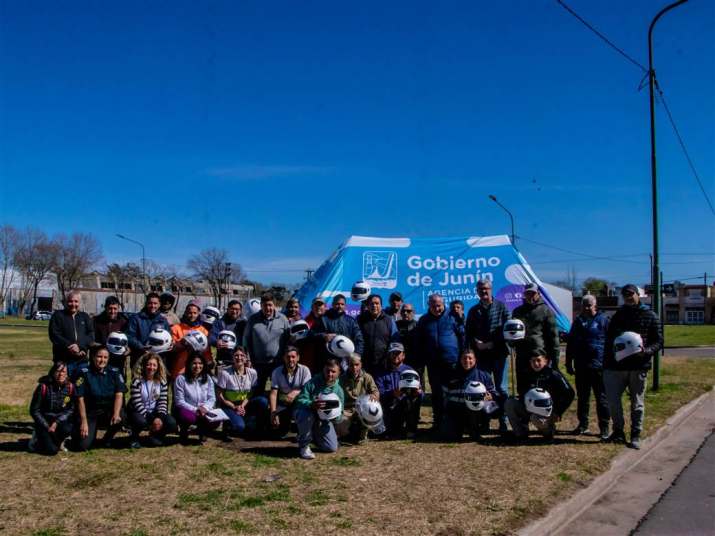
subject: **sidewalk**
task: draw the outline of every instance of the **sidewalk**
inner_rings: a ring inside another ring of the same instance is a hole
[[[518,533],[524,536],[560,535],[603,535],[614,536],[631,534],[694,457],[703,443],[715,427],[715,392],[712,390],[682,408],[653,435],[645,440],[640,451],[626,449],[616,458],[608,471],[598,477],[585,489],[555,507],[543,518],[527,526]],[[694,491],[687,484],[681,487],[687,495],[686,500],[694,501]],[[684,534],[680,525],[678,530],[669,534]],[[683,514],[675,513],[676,521]],[[709,451],[704,452],[705,462]]]

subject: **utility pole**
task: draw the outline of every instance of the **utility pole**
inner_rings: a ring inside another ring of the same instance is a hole
[[[500,207],[509,215],[511,224],[511,238],[512,246],[516,249],[516,241],[514,219],[512,214],[504,205],[500,203],[494,195],[488,195],[489,199],[496,203]]]
[[[653,259],[652,276],[653,293],[652,310],[658,315],[661,311],[662,300],[661,287],[661,276],[659,256],[658,213],[656,158],[655,113],[654,87],[656,78],[653,66],[652,34],[656,23],[662,15],[674,8],[686,2],[688,0],[678,0],[659,11],[653,19],[648,29],[648,46],[649,68],[648,72],[649,86],[650,129],[651,151],[652,202],[653,224]],[[653,390],[658,390],[660,381],[660,354],[656,353],[654,359]],[[659,320],[663,326],[662,314]]]

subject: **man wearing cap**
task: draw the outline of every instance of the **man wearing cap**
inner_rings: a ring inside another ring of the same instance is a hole
[[[465,325],[465,343],[473,349],[477,360],[478,368],[491,375],[498,394],[503,399],[508,398],[509,382],[507,371],[509,352],[503,338],[503,326],[510,317],[509,311],[504,303],[493,298],[491,280],[483,279],[477,283],[477,292],[480,299],[478,303],[469,309]],[[500,419],[500,428],[502,432],[506,431],[506,419],[503,415]]]
[[[427,313],[420,317],[416,329],[415,339],[417,348],[422,354],[422,358],[426,365],[432,390],[433,426],[433,432],[437,434],[441,424],[444,403],[443,390],[457,365],[463,344],[463,332],[456,324],[453,317],[446,312],[443,296],[436,294],[431,294],[428,301],[429,308]]]
[[[397,292],[390,293],[389,300],[388,300],[390,305],[386,308],[384,310],[385,315],[390,316],[397,322],[401,319],[401,309],[403,301],[401,293]]]
[[[349,359],[348,370],[343,373],[340,379],[340,383],[344,391],[345,397],[345,403],[343,409],[343,420],[335,426],[338,437],[345,437],[359,444],[364,444],[367,439],[368,430],[360,420],[355,410],[355,404],[358,398],[363,395],[368,395],[374,400],[379,400],[380,394],[376,384],[372,376],[362,370],[362,360],[360,354],[354,352]]]
[[[638,288],[632,284],[627,284],[621,291],[624,303],[611,318],[606,334],[604,353],[604,369],[603,378],[613,424],[613,431],[607,441],[625,443],[623,410],[621,400],[624,391],[628,388],[631,404],[631,429],[630,446],[635,449],[639,449],[643,422],[647,374],[652,366],[652,358],[663,347],[663,336],[661,323],[655,312],[640,303]],[[614,340],[625,332],[634,332],[642,337],[642,350],[617,361],[615,357]]]
[[[415,343],[415,329],[417,325],[415,318],[415,310],[413,304],[409,303],[403,303],[401,311],[401,319],[396,322],[397,327],[401,341],[405,349],[405,363],[417,371],[420,376],[420,380],[424,385],[424,376],[425,364],[422,360],[423,356],[418,350]]]
[[[400,341],[395,321],[392,317],[386,315],[382,308],[382,297],[377,294],[371,294],[366,301],[367,309],[358,316],[358,323],[362,332],[364,344],[363,349],[363,366],[368,373],[374,373],[382,364],[387,354],[387,350],[390,343]]]
[[[603,360],[605,339],[609,320],[605,315],[598,311],[596,298],[592,295],[584,295],[581,301],[581,313],[572,324],[566,349],[566,369],[569,374],[575,374],[575,382],[578,399],[577,412],[579,423],[572,433],[579,435],[585,433],[588,429],[590,401],[590,393],[593,391],[601,437],[604,440],[608,438],[610,416],[608,403],[603,382]]]
[[[328,343],[337,335],[342,335],[348,337],[353,343],[356,353],[362,355],[364,348],[363,338],[362,333],[355,319],[346,313],[346,300],[345,296],[341,294],[337,294],[332,301],[332,308],[321,317],[320,321],[316,323],[313,329],[313,334],[322,334],[323,342]],[[325,360],[329,354],[324,344],[320,349],[321,361]]]
[[[162,315],[166,319],[170,326],[180,323],[180,319],[177,314],[173,311],[173,307],[175,303],[176,299],[172,293],[168,292],[165,292],[160,295],[160,311]]]
[[[404,346],[398,342],[392,342],[388,348],[388,353],[383,365],[375,374],[375,383],[378,389],[383,410],[383,418],[386,428],[386,437],[401,438],[405,435],[409,438],[415,438],[418,424],[423,391],[421,389],[400,390],[400,377],[403,372],[414,369],[404,363]]]
[[[555,315],[541,297],[538,285],[534,283],[530,283],[525,286],[523,304],[512,311],[512,317],[522,320],[525,326],[525,338],[515,343],[516,359],[517,391],[524,392],[523,385],[530,370],[530,360],[533,355],[544,355],[548,358],[551,368],[558,369],[560,350],[560,343]]]

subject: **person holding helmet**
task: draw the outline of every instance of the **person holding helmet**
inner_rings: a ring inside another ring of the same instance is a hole
[[[201,353],[194,353],[188,360],[186,370],[175,379],[174,386],[174,411],[180,432],[180,441],[185,445],[188,441],[188,434],[192,426],[196,427],[199,437],[199,443],[203,443],[204,437],[209,431],[214,430],[219,426],[220,422],[213,422],[209,420],[209,414],[216,406],[215,384],[212,378],[208,373],[207,361]]]
[[[551,310],[541,297],[538,285],[534,283],[530,283],[525,286],[523,304],[513,310],[512,317],[523,321],[526,329],[525,337],[513,343],[516,353],[516,363],[517,391],[524,392],[524,386],[519,384],[527,381],[526,377],[530,376],[530,359],[535,351],[547,356],[551,367],[558,369],[560,353],[560,341],[555,316]]]
[[[509,390],[508,363],[509,351],[504,341],[503,334],[503,327],[510,318],[509,310],[504,303],[494,298],[492,292],[492,282],[488,279],[480,279],[477,285],[477,292],[479,296],[479,302],[470,308],[465,323],[465,344],[473,349],[477,358],[479,368],[492,375],[495,386],[500,395],[504,399],[508,398]],[[506,432],[506,425],[505,418],[501,418],[500,429]]]
[[[444,387],[444,398],[445,402],[444,415],[439,435],[447,441],[457,441],[462,439],[465,429],[473,440],[479,440],[483,431],[488,431],[490,418],[497,417],[504,399],[496,389],[489,373],[478,368],[476,355],[471,348],[467,348],[461,353],[459,365],[448,379]],[[487,402],[496,402],[496,406]]]
[[[574,390],[562,374],[557,370],[549,366],[549,358],[541,352],[535,352],[529,362],[529,370],[524,375],[518,391],[519,398],[507,398],[504,409],[507,415],[514,434],[514,438],[518,440],[527,437],[529,429],[530,421],[545,438],[550,439],[554,436],[556,423],[560,421],[563,414],[571,404],[575,396]],[[529,403],[533,394],[526,396],[534,389],[539,389],[549,394],[553,405],[548,415],[537,412],[530,411]]]
[[[458,327],[453,318],[446,311],[443,297],[438,294],[431,294],[428,300],[429,311],[419,319],[416,329],[416,345],[422,353],[422,359],[426,364],[432,391],[433,424],[432,431],[438,433],[441,425],[442,413],[444,407],[443,388],[457,366],[463,343],[464,331]]]
[[[641,304],[637,287],[632,284],[626,284],[621,291],[624,303],[611,318],[606,334],[604,356],[604,369],[603,378],[613,424],[613,431],[606,441],[625,443],[623,410],[621,400],[624,391],[628,388],[631,405],[631,425],[630,446],[635,449],[639,449],[643,423],[647,375],[652,366],[652,358],[663,348],[663,336],[661,323],[656,313]]]
[[[364,369],[368,372],[374,374],[383,364],[387,355],[387,350],[391,342],[399,342],[399,333],[394,319],[386,315],[382,309],[382,297],[377,294],[371,294],[366,301],[366,310],[358,316],[357,322],[362,332],[363,344],[362,356]]]
[[[399,439],[405,437],[414,438],[416,435],[423,392],[418,373],[413,369],[404,363],[404,347],[401,343],[393,342],[388,348],[388,353],[383,366],[376,373],[374,377],[380,396],[386,430],[386,437]]]
[[[283,365],[274,369],[271,375],[271,388],[269,397],[270,421],[274,437],[283,438],[289,431],[294,408],[295,399],[300,393],[303,387],[311,378],[311,372],[305,365],[298,363],[301,357],[298,348],[293,346],[288,346],[283,355]]]
[[[111,332],[106,339],[105,343],[110,353],[110,365],[120,370],[126,378],[126,365],[127,357],[130,353],[127,335],[121,332]]]
[[[584,295],[581,302],[581,314],[574,320],[568,337],[566,351],[566,369],[569,374],[575,374],[575,380],[577,395],[577,412],[579,423],[572,433],[579,435],[588,431],[590,400],[590,394],[593,389],[601,438],[605,441],[609,436],[610,413],[603,380],[603,358],[606,334],[609,321],[608,317],[597,310],[596,298],[591,295]]]
[[[117,296],[109,296],[105,299],[103,312],[93,318],[94,330],[94,342],[101,345],[106,344],[110,333],[117,332],[126,332],[128,325],[128,318],[121,310],[121,305]]]
[[[292,296],[286,303],[284,310],[284,314],[291,324],[297,321],[302,319],[300,308],[300,303],[298,299]]]
[[[129,320],[127,331],[127,335],[131,351],[130,364],[130,368],[133,368],[136,362],[148,349],[147,342],[150,334],[155,327],[159,327],[170,332],[170,325],[166,318],[161,314],[160,307],[160,295],[154,291],[146,295],[144,308],[138,313],[131,316]]]
[[[290,324],[287,318],[277,310],[273,294],[268,291],[261,296],[261,311],[251,316],[248,321],[244,334],[243,345],[251,356],[252,364],[258,375],[257,384],[259,390],[264,391],[267,379],[275,368],[277,359],[281,356],[284,349],[288,342]]]
[[[166,319],[170,326],[180,323],[180,320],[177,314],[173,310],[176,300],[175,296],[170,292],[164,292],[159,296],[160,304],[160,312],[162,316]]]
[[[354,352],[362,355],[364,348],[363,337],[362,332],[356,320],[350,315],[346,313],[347,304],[345,296],[341,294],[336,294],[332,300],[332,307],[313,328],[313,334],[321,334],[325,342],[329,343],[338,335],[344,336],[351,340],[354,346]],[[319,355],[322,362],[329,356],[325,350]]]
[[[221,312],[217,307],[211,306],[206,306],[201,312],[200,317],[200,321],[202,326],[209,332],[213,329],[213,325],[219,320],[221,316]]]
[[[168,366],[171,378],[175,378],[184,372],[189,354],[193,353],[196,349],[192,346],[186,343],[185,338],[188,333],[193,331],[197,331],[203,334],[208,342],[208,332],[200,320],[201,308],[197,300],[192,300],[186,306],[180,322],[170,327],[174,344],[174,348]],[[212,362],[209,349],[205,348],[202,352],[206,358],[208,363]]]
[[[336,452],[339,446],[334,423],[339,423],[342,418],[342,408],[344,404],[344,393],[339,382],[341,367],[337,358],[329,358],[325,363],[322,374],[315,376],[305,384],[300,393],[295,400],[295,419],[298,431],[297,437],[300,457],[308,460],[316,458],[310,447],[311,442],[315,443],[319,450],[326,452]]]
[[[235,344],[232,349],[229,346],[230,341],[221,339],[219,336],[220,332],[229,331],[234,333],[236,340],[236,344],[242,344],[245,327],[247,323],[246,319],[242,317],[243,308],[239,300],[232,300],[228,302],[227,309],[224,315],[214,323],[209,333],[209,345],[217,349],[216,356],[216,360],[221,363],[231,364],[233,359],[233,351]]]
[[[366,372],[362,370],[362,359],[359,353],[353,352],[348,359],[348,369],[341,376],[340,383],[345,393],[345,404],[343,410],[343,418],[336,426],[337,436],[362,445],[367,441],[368,429],[363,423],[356,411],[356,402],[360,396],[367,395],[374,401],[379,401],[380,395],[378,388],[372,376]]]

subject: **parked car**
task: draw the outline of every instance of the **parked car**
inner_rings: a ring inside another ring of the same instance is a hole
[[[50,320],[52,313],[51,311],[35,311],[32,315],[31,319],[34,320]]]

